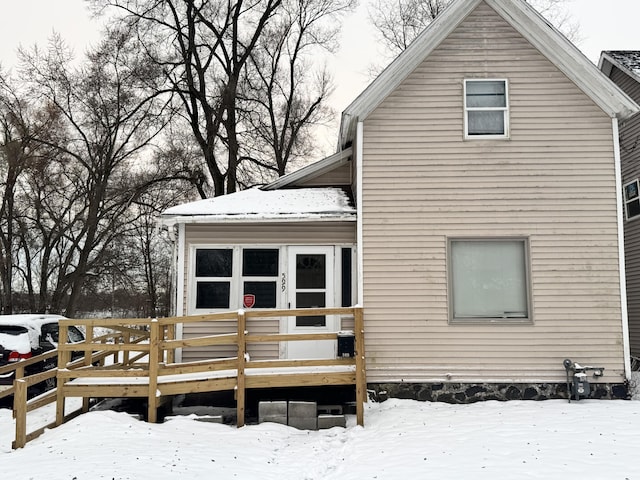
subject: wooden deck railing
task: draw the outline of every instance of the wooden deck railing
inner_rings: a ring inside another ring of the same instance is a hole
[[[57,350],[59,368],[53,373],[57,379],[57,388],[48,398],[57,402],[55,426],[65,422],[65,398],[70,397],[83,397],[83,411],[88,410],[89,398],[114,397],[146,397],[148,401],[147,417],[150,422],[157,421],[157,408],[162,397],[180,394],[212,391],[231,390],[235,392],[237,407],[237,426],[244,426],[246,390],[252,388],[339,385],[356,385],[356,422],[363,426],[366,389],[363,310],[359,307],[286,310],[244,310],[201,316],[175,317],[158,319],[86,320],[60,320],[60,339],[66,339],[69,326],[84,326],[86,333],[85,343],[60,343]],[[337,340],[338,332],[327,333],[277,334],[252,334],[247,329],[248,319],[319,315],[337,315],[343,317],[354,317],[355,357],[311,360],[250,360],[247,345],[295,341]],[[26,401],[26,390],[32,379],[16,381],[14,404],[14,415],[16,419],[16,440],[13,448],[19,448],[42,431],[26,434],[26,413],[34,409]],[[238,353],[232,358],[211,358],[204,361],[176,363],[176,349],[230,345]],[[178,325],[198,322],[234,322],[236,327],[227,333],[180,339],[175,338]],[[100,327],[113,332],[94,338],[93,332]],[[71,363],[72,352],[83,352],[83,357]],[[112,355],[114,362],[105,366],[104,358]]]
[[[55,421],[38,429],[27,434],[27,413],[50,404],[56,401],[56,390],[51,390],[28,401],[28,390],[48,380],[57,378],[58,369],[54,368],[32,375],[25,376],[25,369],[31,366],[59,356],[59,352],[57,348],[20,362],[0,368],[0,374],[15,372],[13,387],[0,393],[0,398],[14,396],[13,416],[16,422],[16,437],[12,448],[21,448],[29,441],[41,435],[45,429],[55,427]],[[83,354],[82,358],[68,362],[66,368],[71,370],[85,365],[87,361],[91,364],[103,365],[106,359],[112,352],[98,351],[86,358]],[[94,342],[106,343],[108,340],[114,342],[122,341],[126,339],[131,340],[130,333],[114,330],[112,333],[94,338]],[[83,402],[82,408],[65,415],[65,420],[69,420],[88,409],[88,399]],[[132,341],[142,341],[142,338],[136,338]]]

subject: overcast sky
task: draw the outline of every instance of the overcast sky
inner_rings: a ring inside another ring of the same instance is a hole
[[[84,0],[0,0],[0,64],[6,69],[12,68],[16,61],[15,51],[19,45],[28,47],[36,43],[45,46],[49,36],[56,30],[75,50],[77,55],[81,55],[87,45],[99,38],[99,24],[90,18]],[[640,0],[570,0],[566,6],[580,24],[583,40],[579,46],[588,58],[597,63],[601,50],[640,50],[640,31],[637,24],[640,14]],[[339,113],[370,83],[366,68],[373,63],[379,53],[375,46],[375,40],[366,17],[366,0],[360,0],[361,4],[357,12],[345,19],[341,50],[329,65],[334,71],[336,89],[331,102]]]

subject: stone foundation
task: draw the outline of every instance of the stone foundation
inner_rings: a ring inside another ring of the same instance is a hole
[[[567,399],[567,383],[525,384],[479,384],[445,383],[422,384],[410,383],[385,383],[383,384],[368,384],[370,398],[374,401],[382,402],[390,398],[410,399],[424,401],[444,402],[454,404],[466,404],[491,400],[503,401],[512,400],[532,400]],[[628,384],[591,384],[590,399],[629,399]]]

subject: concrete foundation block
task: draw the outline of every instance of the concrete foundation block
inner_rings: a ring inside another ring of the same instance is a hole
[[[196,421],[209,423],[213,423],[222,424],[223,422],[223,416],[221,415],[214,415],[210,416],[203,416],[195,418]]]
[[[343,413],[343,409],[342,405],[318,405],[317,409],[317,413],[320,415],[342,415]]]
[[[289,417],[316,417],[318,412],[317,409],[317,402],[293,401],[288,401],[288,413]]]
[[[258,407],[258,423],[269,422],[287,425],[288,414],[287,401],[260,401]]]
[[[318,429],[327,429],[335,427],[339,427],[346,428],[346,418],[344,415],[340,415],[320,414],[317,419],[317,423]]]
[[[317,417],[289,417],[288,421],[288,425],[295,428],[302,430],[317,430],[318,428]]]
[[[317,430],[317,402],[290,401],[288,405],[288,425],[298,429],[309,430]]]

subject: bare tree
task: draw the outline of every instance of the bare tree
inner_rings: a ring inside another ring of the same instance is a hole
[[[13,299],[15,278],[21,273],[30,273],[30,258],[23,253],[28,241],[29,230],[27,220],[31,195],[24,192],[28,189],[28,178],[33,175],[50,150],[35,139],[46,132],[55,132],[57,115],[55,111],[35,105],[29,99],[28,91],[20,87],[22,83],[0,73],[0,193],[1,197],[0,212],[0,302],[3,313],[13,313],[14,305]]]
[[[352,7],[357,0],[87,0],[99,13],[112,6],[121,14],[121,21],[134,28],[148,55],[162,70],[169,86],[182,104],[182,117],[189,126],[206,165],[207,178],[212,184],[202,185],[199,190],[202,196],[219,195],[232,192],[255,176],[255,167],[265,175],[282,174],[290,157],[309,154],[310,148],[301,148],[309,143],[308,128],[326,115],[325,101],[330,91],[330,83],[326,72],[317,74],[317,82],[312,82],[311,49],[317,46],[328,46],[333,41],[339,13]],[[279,158],[256,154],[266,150]],[[266,122],[258,121],[256,111],[260,111]],[[269,107],[274,117],[269,119]]]
[[[324,103],[333,88],[330,74],[324,65],[314,64],[314,59],[320,57],[323,51],[333,52],[337,47],[337,39],[340,27],[340,15],[355,8],[356,0],[287,0],[267,27],[251,55],[242,86],[243,102],[249,127],[245,136],[246,156],[253,164],[259,165],[267,175],[271,171],[271,177],[284,175],[289,161],[307,157],[313,153],[312,128],[329,121],[333,113]]]
[[[15,265],[15,253],[18,237],[15,233],[16,224],[14,220],[16,213],[16,192],[21,174],[26,167],[31,137],[25,113],[26,106],[24,101],[19,97],[15,87],[10,84],[8,78],[0,73],[0,172],[2,176],[0,180],[0,187],[2,197],[0,207],[0,302],[2,313],[12,313],[13,309],[12,283]]]
[[[147,188],[149,181],[144,174],[145,156],[150,155],[152,143],[168,122],[169,101],[160,95],[155,80],[158,76],[154,65],[145,62],[128,31],[110,30],[100,45],[89,53],[86,64],[79,68],[72,68],[70,54],[61,41],[54,39],[44,55],[37,50],[21,53],[25,78],[41,101],[58,114],[63,126],[58,137],[42,135],[36,139],[40,144],[55,149],[58,162],[43,165],[43,173],[36,178],[49,180],[39,187],[34,180],[33,188],[41,194],[33,209],[32,220],[34,229],[40,229],[39,238],[50,240],[50,245],[41,244],[39,249],[40,271],[40,292],[51,290],[48,303],[55,312],[65,310],[67,315],[73,315],[87,275],[100,269],[114,254],[115,241],[130,226],[127,213],[130,206]]]
[[[373,0],[369,9],[369,17],[391,58],[393,58],[408,47],[411,42],[450,4],[452,0]],[[567,0],[529,0],[528,2],[550,21],[568,38],[576,43],[580,40],[578,24],[564,8]]]

